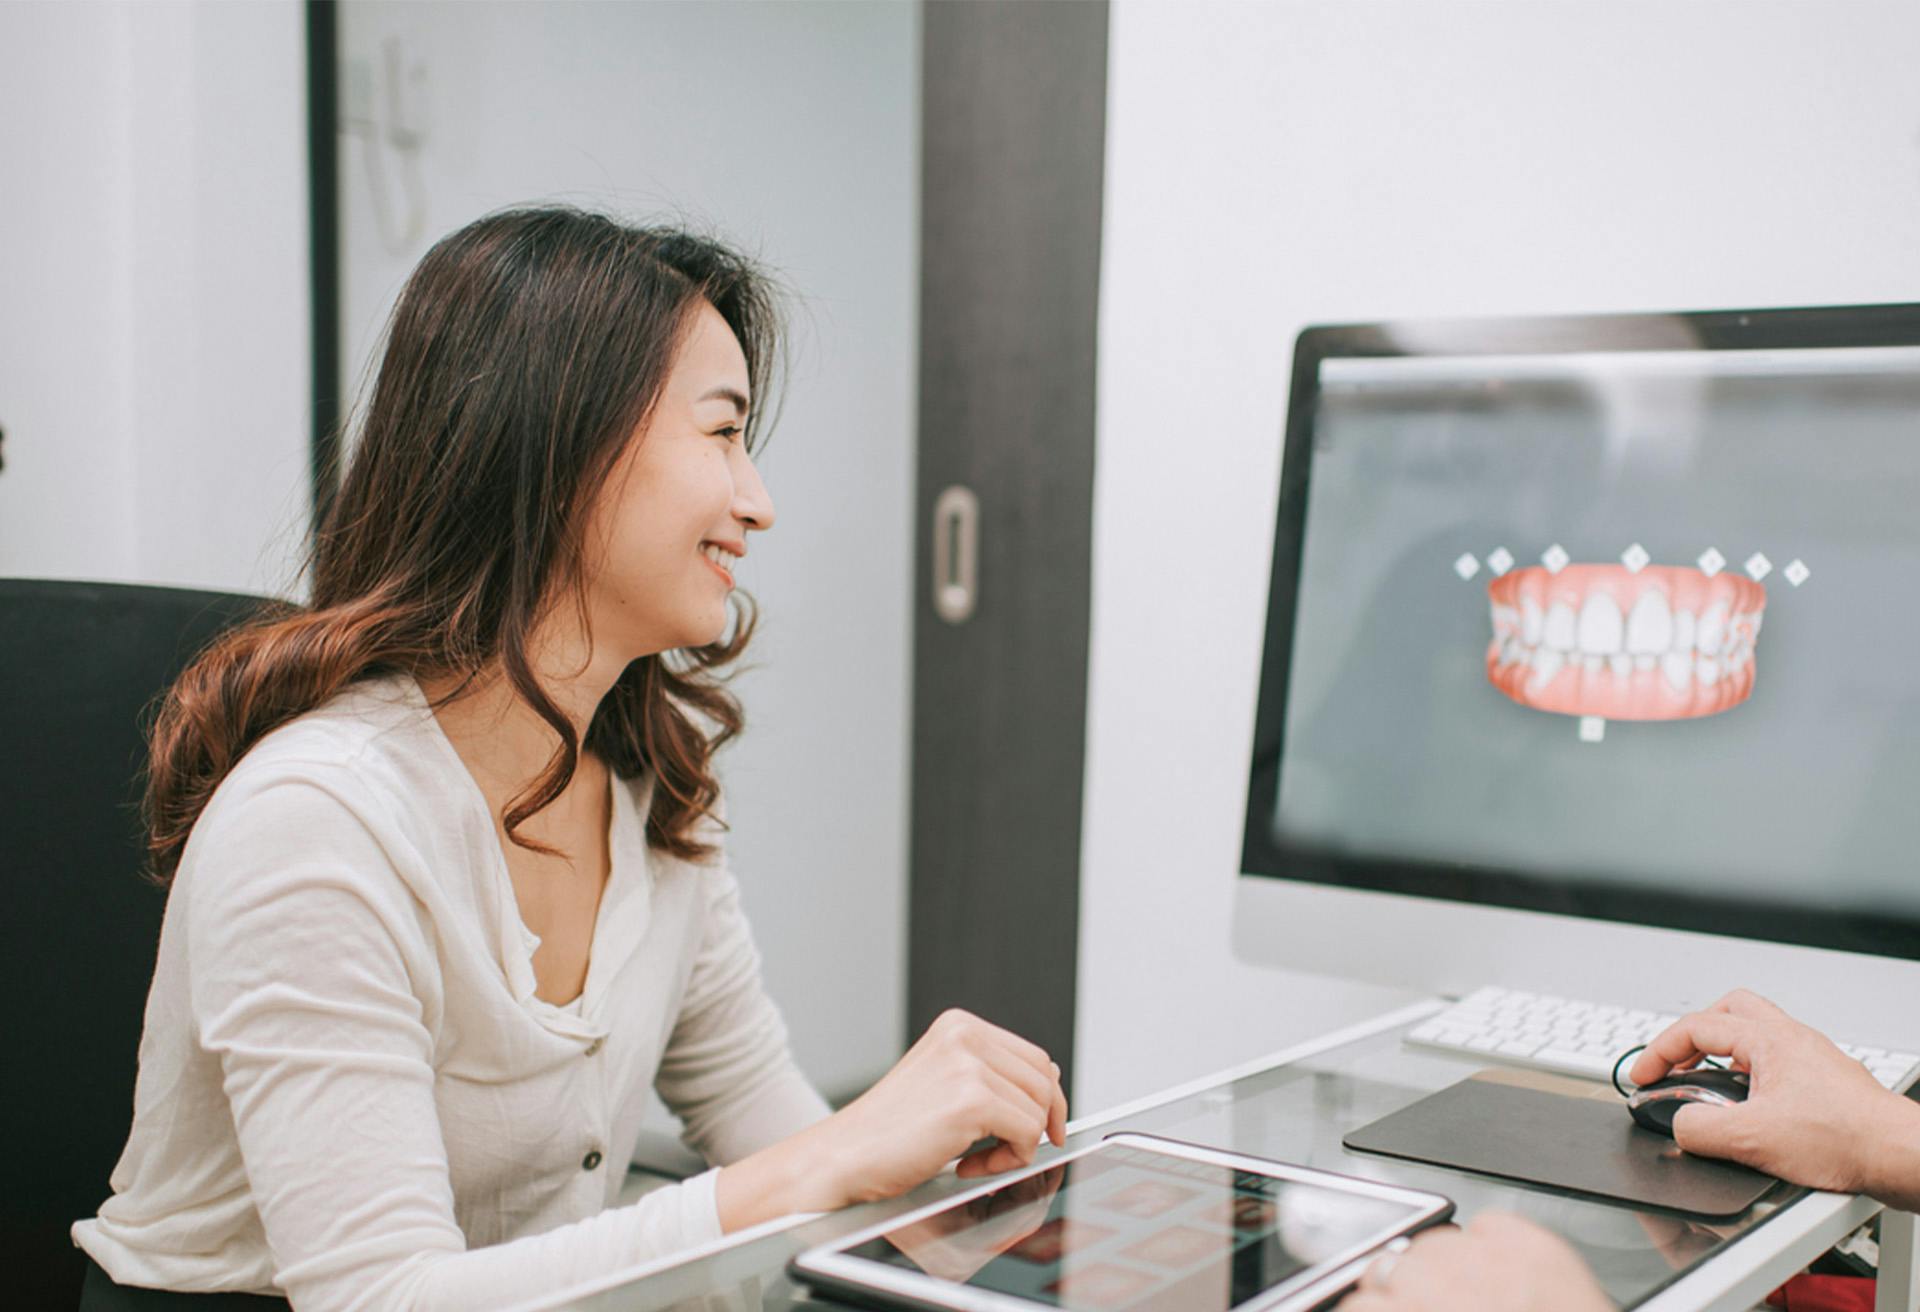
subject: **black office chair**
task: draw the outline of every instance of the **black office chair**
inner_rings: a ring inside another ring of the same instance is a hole
[[[85,1260],[68,1237],[71,1223],[98,1210],[130,1126],[138,1041],[165,899],[162,891],[141,878],[143,845],[138,813],[145,727],[158,697],[193,655],[224,629],[258,609],[261,598],[169,588],[0,579],[0,868],[6,880],[0,914],[0,1080],[9,1141],[0,1151],[8,1166],[0,1199],[0,1300],[13,1307],[72,1308],[77,1303]]]

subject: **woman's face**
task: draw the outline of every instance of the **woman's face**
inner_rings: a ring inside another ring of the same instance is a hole
[[[733,563],[746,553],[748,532],[772,527],[775,509],[743,443],[750,387],[746,359],[729,325],[709,303],[700,303],[654,409],[618,461],[589,518],[587,592],[594,645],[625,662],[657,651],[714,643],[726,629]]]

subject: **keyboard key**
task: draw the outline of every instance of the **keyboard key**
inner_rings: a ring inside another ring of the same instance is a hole
[[[1539,1049],[1539,1045],[1522,1040],[1503,1042],[1495,1049],[1498,1053],[1509,1056],[1526,1057],[1533,1056]]]
[[[1598,1079],[1610,1077],[1616,1059],[1605,1055],[1575,1050],[1549,1048],[1533,1053],[1533,1059],[1539,1064]]]

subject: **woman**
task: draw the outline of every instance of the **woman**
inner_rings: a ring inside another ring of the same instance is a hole
[[[752,462],[778,331],[767,281],[734,253],[696,236],[550,207],[493,214],[444,239],[425,257],[401,296],[355,453],[317,540],[312,607],[268,615],[207,651],[171,690],[154,732],[148,799],[153,866],[172,886],[141,1048],[134,1126],[108,1201],[74,1233],[93,1261],[88,1296],[105,1307],[127,1287],[284,1293],[297,1309],[494,1307],[669,1254],[776,1216],[893,1195],[921,1182],[983,1137],[1001,1141],[961,1161],[968,1176],[1024,1165],[1043,1138],[1064,1141],[1065,1104],[1055,1067],[1036,1046],[959,1012],[943,1017],[869,1093],[833,1116],[793,1064],[719,848],[724,827],[710,758],[742,722],[716,674],[748,641],[750,615],[727,637],[733,566],[775,512]],[[656,1087],[716,1170],[612,1210],[649,1086]]]

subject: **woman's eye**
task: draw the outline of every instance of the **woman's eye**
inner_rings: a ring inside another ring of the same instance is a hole
[[[741,435],[743,430],[740,426],[730,425],[713,431],[713,435],[722,437],[730,441]]]

